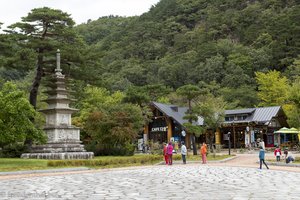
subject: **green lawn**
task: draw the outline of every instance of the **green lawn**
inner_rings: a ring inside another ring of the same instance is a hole
[[[135,155],[133,156],[106,156],[96,157],[90,160],[45,160],[31,159],[9,158],[0,158],[0,172],[14,171],[27,170],[34,170],[49,169],[71,167],[80,167],[103,168],[123,167],[130,166],[152,165],[154,164],[163,161],[163,155]],[[208,155],[208,161],[215,160],[222,160],[231,156],[225,155],[216,155],[214,158],[213,155]],[[187,161],[201,161],[201,156],[199,155],[188,155]],[[181,160],[181,155],[174,155],[174,160]]]
[[[45,160],[30,159],[12,158],[0,158],[0,172],[14,171],[25,170],[33,170],[48,169],[47,162],[49,161]]]
[[[217,155],[213,156],[213,154],[208,154],[207,159],[209,161],[213,161],[222,160],[228,158],[233,156],[231,155],[232,156],[226,155]],[[188,155],[187,157],[187,161],[201,161],[201,155]],[[177,154],[174,155],[175,160],[179,160],[181,159],[181,155],[179,154],[175,155]]]

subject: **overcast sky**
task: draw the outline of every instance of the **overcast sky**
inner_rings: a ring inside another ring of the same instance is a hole
[[[0,22],[4,23],[4,26],[7,26],[11,24],[16,22],[21,21],[21,17],[27,16],[27,15],[33,8],[48,7],[52,8],[59,9],[70,14],[74,21],[78,24],[85,22],[89,19],[95,20],[102,16],[114,15],[125,16],[131,16],[140,15],[143,13],[148,11],[152,6],[159,2],[159,0],[0,0]]]

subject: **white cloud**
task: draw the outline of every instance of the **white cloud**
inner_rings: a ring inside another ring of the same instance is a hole
[[[152,6],[159,2],[159,0],[0,0],[0,22],[4,23],[6,26],[21,20],[21,17],[25,17],[33,8],[48,7],[61,10],[70,14],[74,21],[78,24],[85,22],[89,19],[95,20],[103,16],[113,15],[126,16],[131,16],[140,15],[143,13],[148,11]]]

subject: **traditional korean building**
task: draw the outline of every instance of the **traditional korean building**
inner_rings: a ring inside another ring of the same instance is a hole
[[[274,136],[274,132],[282,127],[288,127],[287,118],[283,110],[280,106],[275,106],[271,107],[251,108],[230,110],[225,110],[225,120],[215,134],[215,145],[217,146],[228,147],[228,139],[230,138],[232,148],[244,148],[251,145],[254,146],[259,138],[264,140],[266,147],[272,147],[278,144],[279,138]],[[184,125],[187,121],[184,117],[188,109],[187,107],[178,107],[180,106],[151,102],[150,107],[153,113],[153,119],[149,124],[145,125],[143,138],[145,142],[149,140],[160,143],[167,142],[171,140],[179,142],[184,141],[189,149],[191,145],[190,133],[186,132]],[[203,125],[203,118],[199,117],[197,122],[194,122],[194,125]],[[201,139],[195,140],[199,143],[200,140],[206,139],[204,134]],[[230,137],[228,137],[228,133],[230,133]]]
[[[273,147],[279,143],[278,138],[279,137],[275,137],[274,132],[282,127],[288,127],[287,118],[281,106],[274,106],[272,107],[250,108],[245,109],[229,110],[225,110],[225,119],[221,127],[221,135],[224,137],[220,139],[222,144],[226,147],[228,144],[228,133],[231,133],[231,143],[234,148],[239,148],[248,147],[249,145],[254,146],[258,139],[263,139],[265,143],[266,147]]]
[[[144,127],[144,141],[152,140],[155,142],[163,143],[164,142],[172,141],[180,143],[181,141],[185,141],[187,148],[191,146],[190,134],[186,131],[183,124],[188,122],[184,117],[188,109],[187,107],[181,107],[174,105],[165,104],[154,102],[150,103],[150,107],[153,113],[153,117],[151,122]],[[199,125],[199,126],[203,125],[203,118],[199,117],[197,122],[194,122],[194,125]]]

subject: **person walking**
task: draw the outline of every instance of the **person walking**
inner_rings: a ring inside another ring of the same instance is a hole
[[[277,146],[275,150],[274,149],[274,154],[276,157],[276,161],[279,162],[280,161],[281,153],[281,149]]]
[[[168,164],[168,159],[167,146],[168,146],[167,143],[164,143],[163,153],[164,157],[164,159],[167,166]]]
[[[167,147],[168,161],[168,165],[172,165],[172,161],[173,147],[172,142],[169,142],[168,146]]]
[[[206,158],[207,150],[207,146],[204,141],[201,147],[200,152],[200,153],[202,157],[202,164],[206,164],[207,162]]]
[[[261,145],[259,153],[260,165],[260,169],[262,169],[262,163],[264,163],[264,164],[268,170],[269,168],[265,162],[265,151]]]
[[[186,164],[186,161],[187,149],[183,141],[181,147],[181,152],[183,163],[184,164]]]
[[[261,146],[265,151],[265,143],[263,139],[261,139],[259,143],[260,148]]]

